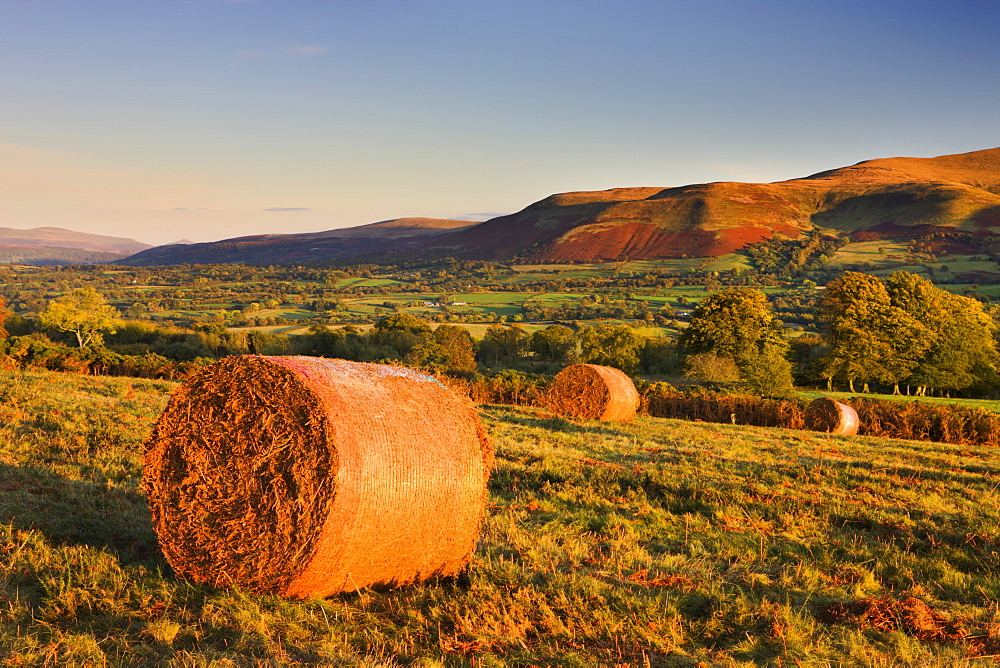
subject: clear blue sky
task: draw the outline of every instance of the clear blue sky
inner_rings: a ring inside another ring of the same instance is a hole
[[[777,181],[877,157],[941,155],[1000,146],[1000,1],[989,1],[631,0],[0,0],[0,226],[22,228],[50,225],[159,243],[185,238],[201,241],[254,233],[312,231],[412,215],[442,217],[511,212],[554,192],[629,186],[669,186],[717,180]]]

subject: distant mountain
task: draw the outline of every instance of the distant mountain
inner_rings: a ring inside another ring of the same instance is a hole
[[[1000,147],[976,152],[930,158],[896,158],[872,160],[794,180],[768,184],[721,182],[669,188],[647,187],[556,194],[542,200],[517,213],[489,220],[479,225],[428,241],[421,249],[422,253],[484,259],[505,259],[514,256],[537,261],[586,261],[718,256],[779,234],[792,238],[815,228],[858,239],[907,239],[960,231],[989,236],[1000,234]]]
[[[356,227],[309,234],[261,235],[200,244],[162,246],[137,253],[122,262],[135,265],[239,262],[260,264],[356,258],[373,261],[452,256],[473,259],[560,262],[719,256],[778,235],[791,238],[816,230],[856,240],[938,238],[938,247],[962,236],[992,242],[1000,238],[1000,147],[976,152],[928,158],[892,158],[871,160],[793,180],[765,184],[721,182],[671,187],[636,187],[554,194],[515,213],[480,222],[421,218],[404,218]]]
[[[19,229],[0,227],[0,263],[13,263],[47,265],[52,264],[80,264],[109,263],[152,246],[131,239],[84,233],[53,227],[42,227],[30,229]]]
[[[207,243],[166,245],[148,249],[124,259],[119,263],[136,266],[179,264],[241,263],[260,264],[321,261],[373,253],[402,252],[415,248],[429,237],[450,233],[476,224],[469,221],[415,217],[395,219],[359,226],[312,233],[255,235]]]

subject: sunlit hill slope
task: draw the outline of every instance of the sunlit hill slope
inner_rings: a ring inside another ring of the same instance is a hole
[[[564,262],[719,256],[777,235],[793,238],[815,229],[854,240],[920,239],[932,234],[968,233],[990,239],[1000,234],[1000,147],[975,152],[930,158],[894,158],[871,160],[793,180],[765,184],[722,182],[671,187],[638,187],[554,194],[515,213],[477,224],[466,221],[409,218],[314,234],[249,236],[212,243],[150,249],[125,260],[129,264],[155,264],[237,262],[264,263],[325,260],[361,256],[375,260],[448,256],[476,259]]]
[[[1000,233],[1000,148],[933,158],[896,158],[872,160],[794,180],[768,184],[721,182],[669,188],[625,188],[594,192],[574,192],[550,196],[520,211],[429,242],[427,246],[452,255],[498,259],[516,255],[540,261],[596,261],[622,258],[647,259],[721,255],[778,234],[794,238],[807,229],[824,228],[833,233],[871,239],[914,239],[934,232],[959,230],[991,235]]]

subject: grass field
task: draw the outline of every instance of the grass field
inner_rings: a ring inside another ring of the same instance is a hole
[[[707,271],[724,271],[737,267],[744,269],[752,267],[747,257],[738,252],[717,257],[651,260],[637,260],[619,263],[615,262],[584,264],[538,264],[512,265],[513,270],[521,273],[542,274],[558,277],[598,277],[615,271],[627,273],[634,272],[642,273],[659,271],[670,272],[681,272],[693,269],[699,269]]]
[[[356,277],[342,279],[336,282],[335,286],[339,288],[352,287],[380,287],[405,284],[403,282],[394,279],[382,278],[373,278],[369,279]]]
[[[1000,274],[1000,265],[980,255],[949,255],[937,257],[935,261],[929,261],[922,264],[899,264],[906,261],[909,255],[907,243],[882,240],[850,243],[837,250],[826,266],[833,268],[843,268],[868,263],[875,267],[870,273],[883,276],[895,271],[906,271],[928,276],[928,268],[934,271],[936,279],[946,279],[951,274],[978,272],[989,274]]]
[[[830,392],[818,390],[800,390],[798,393],[801,398],[809,400],[824,397],[828,397],[836,399],[863,398],[869,398],[894,401],[915,401],[926,402],[941,405],[959,405],[972,408],[979,408],[995,412],[1000,412],[1000,401],[979,399],[935,397],[921,397],[886,394],[866,394],[843,392]]]
[[[908,253],[908,244],[901,242],[896,242],[885,240],[848,243],[835,252],[827,265],[833,267],[858,264],[869,261],[875,265],[901,261]]]
[[[314,664],[376,666],[636,665],[992,665],[992,659],[969,656],[997,654],[1000,584],[1000,463],[990,449],[644,418],[624,426],[566,421],[535,410],[485,405],[481,411],[499,454],[481,541],[468,574],[456,580],[300,602],[197,586],[174,578],[159,552],[139,484],[141,446],[174,384],[160,381],[6,372],[0,376],[0,657],[5,665],[114,665],[221,666]],[[848,616],[828,626],[822,605],[865,598],[918,598],[963,629],[955,642],[926,642],[884,620],[863,624]]]

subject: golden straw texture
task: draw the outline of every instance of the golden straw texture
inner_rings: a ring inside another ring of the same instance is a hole
[[[163,554],[178,574],[215,587],[235,586],[292,597],[321,597],[374,585],[401,585],[440,575],[456,575],[471,558],[483,512],[492,451],[470,402],[423,374],[404,368],[321,358],[244,356],[225,358],[202,371],[176,391],[154,429],[144,459],[144,484]]]
[[[829,398],[818,398],[810,403],[806,408],[804,415],[804,419],[807,429],[842,435],[852,435],[858,433],[859,423],[858,415],[853,407],[837,402]]]
[[[615,368],[591,364],[575,364],[567,367],[557,374],[545,397],[545,405],[557,413],[582,419],[625,422],[632,419],[639,407],[640,397],[631,379],[621,371]]]

